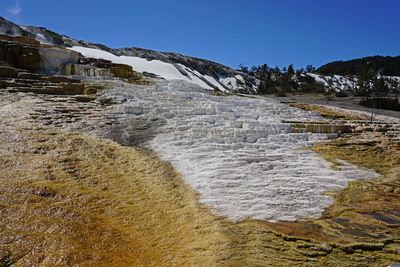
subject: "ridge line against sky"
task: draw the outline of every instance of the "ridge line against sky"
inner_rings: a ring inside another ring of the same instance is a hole
[[[176,52],[185,55],[208,59],[237,69],[240,62],[246,66],[258,65],[265,63],[273,67],[277,65],[281,68],[293,63],[298,68],[311,64],[317,67],[335,60],[346,60],[374,55],[393,56],[400,56],[400,17],[398,13],[400,9],[400,1],[394,0],[373,1],[369,0],[305,0],[301,1],[287,0],[274,1],[264,0],[251,0],[243,1],[233,0],[203,1],[177,0],[131,1],[114,0],[111,5],[109,1],[89,0],[85,1],[71,0],[67,3],[59,1],[41,0],[2,0],[0,4],[0,15],[18,24],[45,27],[55,32],[75,38],[116,48],[132,46],[160,51]]]

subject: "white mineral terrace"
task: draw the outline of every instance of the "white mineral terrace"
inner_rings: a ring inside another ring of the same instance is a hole
[[[273,221],[280,220],[291,221],[302,218],[319,218],[326,207],[333,203],[333,199],[321,193],[344,188],[349,180],[377,177],[376,173],[345,164],[341,170],[332,170],[330,164],[314,153],[300,148],[311,146],[318,140],[326,140],[326,134],[290,133],[290,125],[282,123],[283,120],[323,119],[316,113],[299,110],[280,103],[274,99],[258,97],[224,96],[215,96],[204,91],[195,85],[179,81],[161,81],[154,87],[131,85],[119,83],[115,90],[108,91],[106,95],[120,102],[109,115],[117,118],[122,123],[120,143],[134,136],[140,138],[140,131],[147,131],[152,137],[145,140],[141,145],[155,150],[163,160],[169,161],[184,177],[187,183],[200,193],[200,202],[212,208],[214,215],[223,216],[235,222],[248,218]],[[148,122],[146,127],[140,127],[139,121]],[[150,132],[151,122],[157,122]]]

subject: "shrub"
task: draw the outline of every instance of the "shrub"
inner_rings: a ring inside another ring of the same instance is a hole
[[[274,94],[278,97],[286,97],[287,96],[286,92],[282,91],[279,91]]]
[[[338,91],[340,92],[336,92],[335,95],[337,97],[348,97],[349,96],[348,92],[344,91]]]
[[[368,99],[363,99],[360,101],[360,105],[371,108],[384,109],[391,110],[400,111],[400,103],[398,98],[372,98]]]

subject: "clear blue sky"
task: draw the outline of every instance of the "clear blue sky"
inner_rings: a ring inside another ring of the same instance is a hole
[[[335,60],[344,60],[374,55],[400,56],[400,0],[247,0],[155,0],[141,1],[115,0],[111,1],[93,0],[71,0],[67,1],[47,0],[0,0],[0,15],[19,24],[26,25],[43,26],[56,32],[92,42],[101,43],[115,48],[133,46],[163,51],[171,51],[212,60],[236,68],[240,63],[249,66],[266,63],[270,66],[286,66],[292,63],[298,68],[310,64],[317,66]]]

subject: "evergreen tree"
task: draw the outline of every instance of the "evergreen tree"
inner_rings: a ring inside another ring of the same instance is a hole
[[[262,70],[261,69],[262,73],[267,73],[269,70],[269,68],[267,64],[263,64],[261,68]]]
[[[315,71],[315,67],[314,67],[311,65],[307,65],[306,68],[306,72],[311,72]]]
[[[373,67],[368,68],[364,67],[363,68],[360,73],[358,83],[359,89],[360,87],[360,93],[359,91],[358,95],[365,95],[367,100],[368,100],[371,95],[372,91],[372,87],[371,84],[374,84],[376,79],[376,73]]]
[[[389,89],[385,82],[385,80],[383,78],[379,78],[374,81],[372,88],[372,92],[373,96],[388,94],[389,93]]]
[[[295,72],[293,66],[293,64],[290,64],[288,67],[287,72],[289,75],[293,75]]]
[[[244,64],[240,63],[239,66],[239,70],[243,72],[248,73],[249,71],[248,72],[248,67],[244,66]]]

